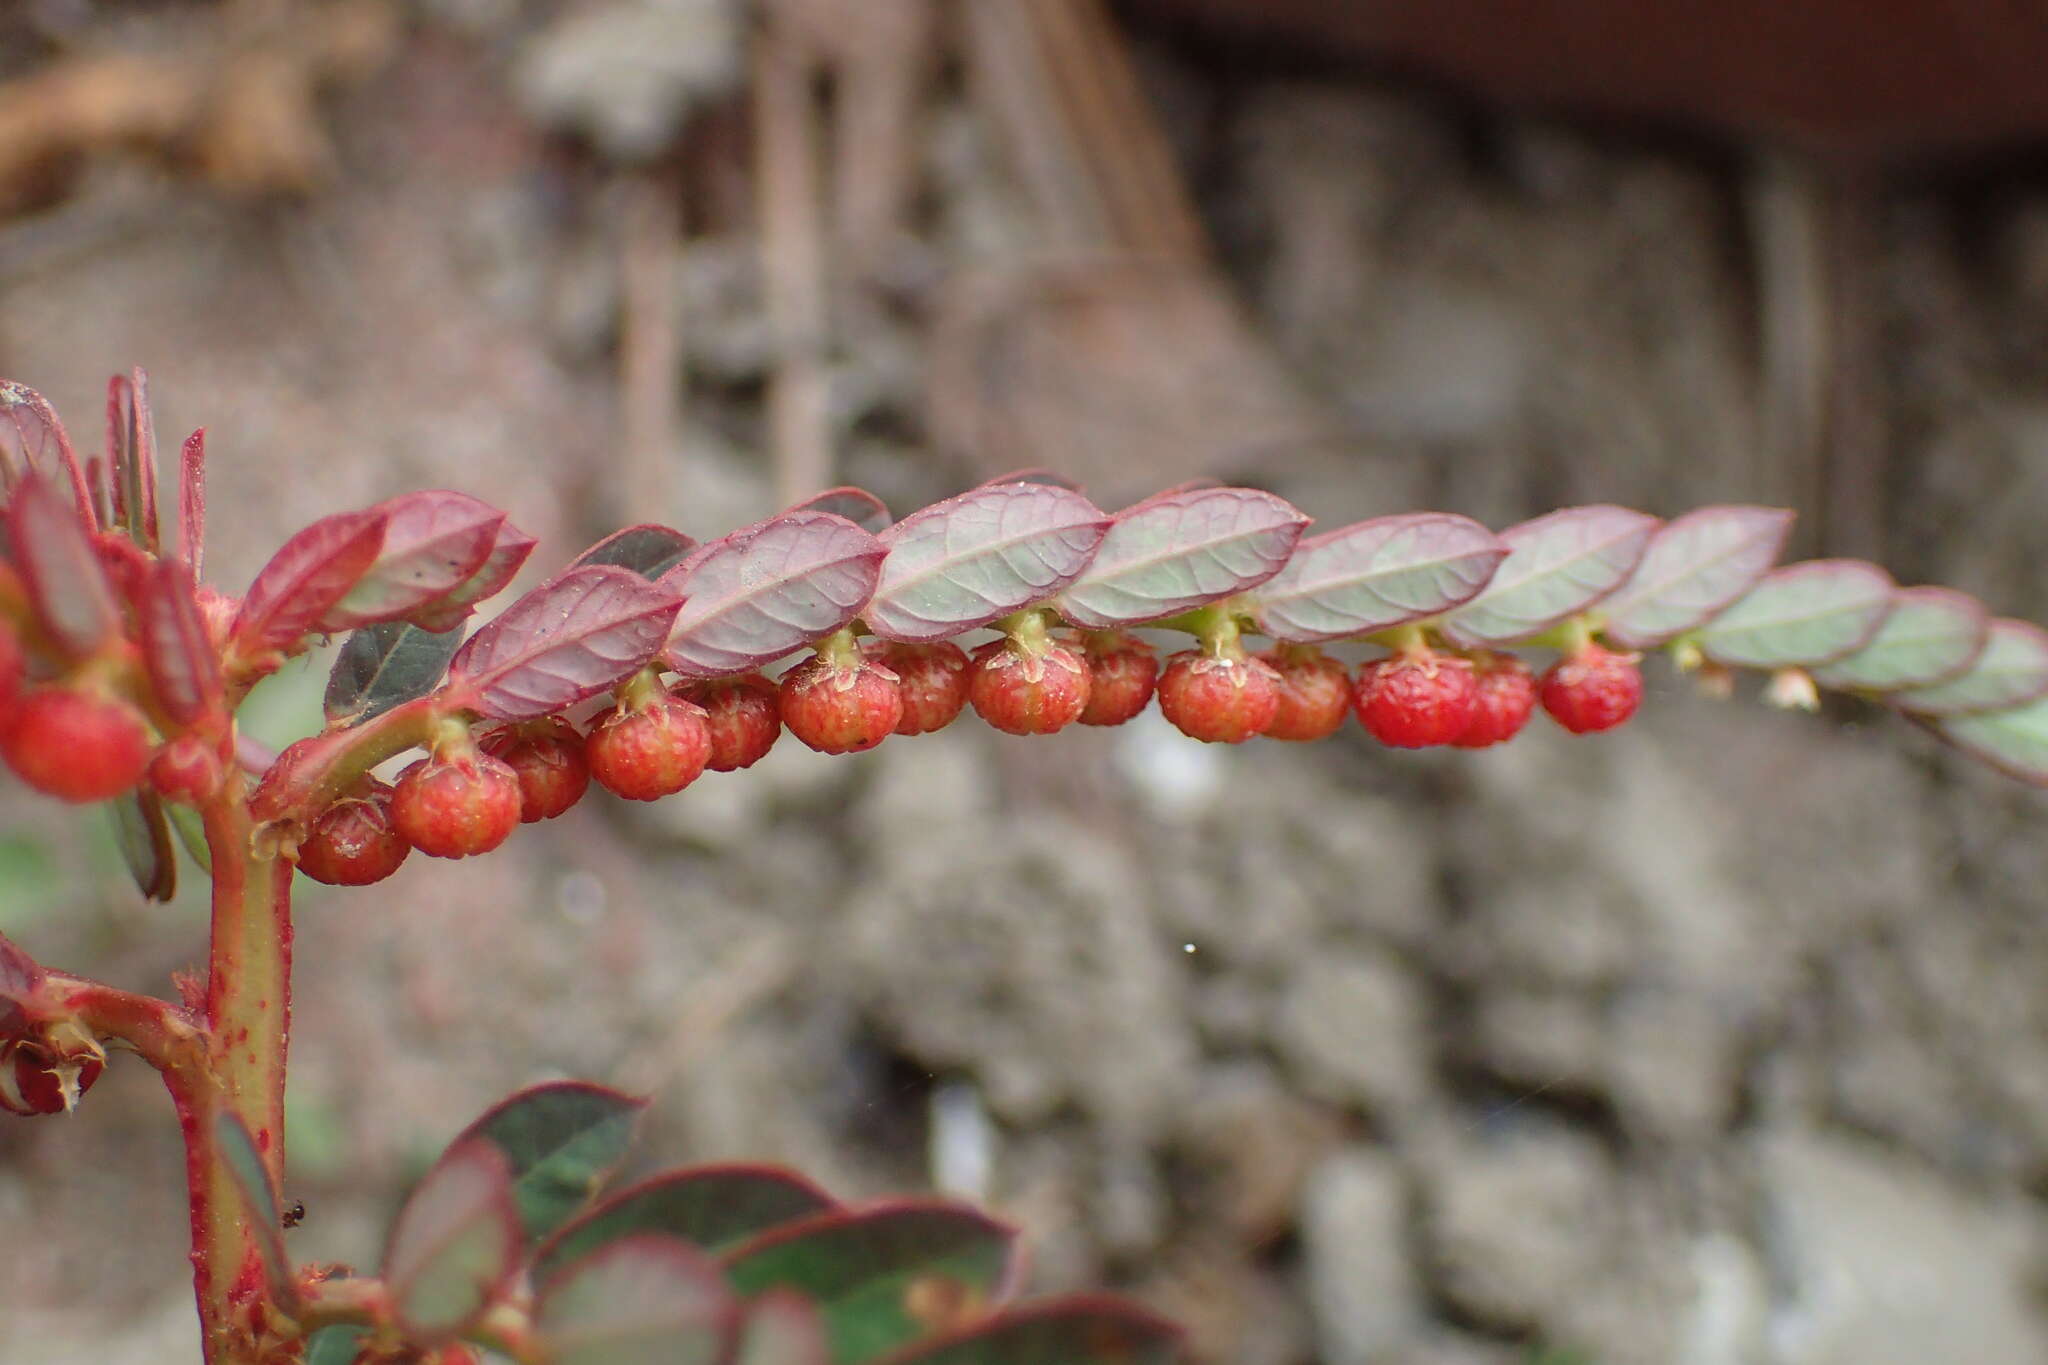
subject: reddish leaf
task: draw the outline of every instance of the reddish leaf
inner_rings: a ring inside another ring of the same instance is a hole
[[[817,494],[794,505],[786,511],[821,511],[844,517],[872,534],[878,534],[890,525],[892,518],[884,503],[873,494],[857,487],[843,486]]]
[[[656,524],[642,524],[623,529],[592,546],[574,559],[569,568],[590,564],[610,564],[630,569],[651,580],[659,579],[695,548],[698,542],[682,532]]]
[[[124,525],[135,542],[155,552],[159,547],[157,500],[158,471],[156,443],[145,372],[138,368],[129,376],[116,376],[109,380],[107,410],[107,457],[115,520]]]
[[[490,550],[480,567],[460,586],[411,613],[407,619],[423,629],[435,632],[451,630],[463,622],[478,604],[500,592],[513,580],[536,546],[536,539],[506,521],[500,524]]]
[[[120,612],[88,529],[45,477],[31,474],[15,490],[8,508],[8,529],[12,551],[42,626],[55,641],[77,656],[89,655],[120,632]]]
[[[549,1277],[542,1286],[535,1310],[536,1331],[553,1365],[625,1365],[632,1361],[667,1365],[720,1365],[740,1317],[739,1303],[714,1260],[675,1238],[641,1233],[612,1243]]]
[[[313,523],[290,538],[256,576],[241,603],[230,635],[231,646],[246,656],[294,647],[356,584],[378,559],[386,528],[386,512],[380,507],[331,515]]]
[[[551,1267],[576,1258],[605,1243],[635,1232],[658,1232],[719,1253],[774,1227],[837,1207],[822,1189],[801,1177],[774,1167],[748,1164],[726,1164],[681,1169],[657,1176],[616,1194],[559,1229],[534,1256],[535,1272],[544,1276]]]
[[[333,632],[400,618],[449,594],[469,581],[491,553],[506,513],[466,494],[445,490],[429,490],[402,495],[378,505],[387,526],[376,562],[338,602],[321,616],[317,629]]]
[[[39,474],[54,481],[60,477],[67,482],[78,517],[91,529],[99,529],[84,473],[63,426],[48,402],[36,391],[22,384],[0,380],[0,491],[12,490],[32,474]]]
[[[1700,626],[1749,591],[1767,573],[1778,556],[1794,517],[1787,510],[1748,506],[1713,506],[1692,511],[1667,523],[1654,536],[1627,582],[1601,604],[1605,635],[1628,649],[1648,649]]]
[[[1419,513],[1378,518],[1303,540],[1283,571],[1251,595],[1254,616],[1263,632],[1275,639],[1307,643],[1364,635],[1432,616],[1470,600],[1486,586],[1508,549],[1484,527],[1468,518],[1446,513]]]
[[[1199,476],[1181,482],[1147,496],[1121,510],[1121,514],[1127,514],[1153,502],[1187,493],[1219,488],[1224,486],[1220,480],[1210,476]]]
[[[398,1323],[415,1341],[428,1342],[454,1337],[474,1323],[519,1269],[520,1225],[505,1154],[490,1142],[471,1140],[453,1145],[424,1176],[395,1219],[382,1268]]]
[[[1031,466],[1003,473],[985,480],[980,487],[1022,484],[1039,485],[1059,488],[1078,493],[1084,491],[1080,482],[1060,472],[1043,467]]]
[[[573,568],[526,594],[469,640],[451,661],[451,676],[468,684],[483,715],[500,719],[522,719],[551,714],[611,688],[651,660],[661,646],[681,602],[673,592],[616,565]]]
[[[1504,643],[1533,636],[1602,600],[1625,581],[1638,563],[1659,523],[1653,516],[1620,507],[1596,505],[1564,509],[1511,527],[1498,535],[1510,552],[1482,592],[1444,618],[1443,629],[1453,641],[1467,646]]]
[[[1106,1296],[1075,1296],[1019,1306],[920,1342],[887,1358],[887,1365],[1171,1365],[1184,1359],[1183,1336],[1176,1326],[1136,1305]]]
[[[191,565],[195,579],[203,576],[205,510],[204,473],[205,459],[205,433],[203,428],[194,431],[184,442],[181,453],[179,516],[180,520],[180,554]]]
[[[156,561],[141,584],[136,603],[143,663],[159,705],[175,723],[191,725],[222,700],[223,690],[218,658],[208,640],[189,571],[175,560]]]
[[[886,550],[880,541],[841,516],[821,511],[798,511],[779,515],[699,548],[661,580],[684,599],[662,657],[672,668],[687,676],[719,676],[745,671],[780,657],[849,623],[861,610],[874,590]]]
[[[1058,608],[1066,619],[1085,628],[1111,628],[1167,618],[1261,584],[1281,572],[1310,519],[1283,499],[1258,490],[1218,487],[1157,496],[1117,515],[1085,573],[1061,595]]]
[[[888,550],[873,600],[861,614],[871,630],[885,638],[913,642],[943,639],[1052,598],[1086,571],[1110,524],[1109,519],[1080,494],[1061,487],[1031,482],[984,486],[917,512],[888,528],[881,538]]]

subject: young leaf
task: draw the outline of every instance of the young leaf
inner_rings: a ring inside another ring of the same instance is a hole
[[[701,547],[665,576],[661,583],[685,598],[663,652],[664,662],[684,676],[714,676],[742,672],[782,656],[849,623],[860,611],[874,590],[886,550],[878,539],[840,516],[820,511],[796,511],[779,515]]]
[[[753,1295],[773,1287],[789,1288],[813,1300],[823,1315],[834,1361],[844,1365],[876,1359],[932,1331],[929,1315],[936,1306],[950,1315],[1002,1300],[1015,1290],[1015,1231],[963,1206],[927,1201],[899,1201],[851,1211],[833,1211],[765,1233],[725,1256],[726,1272],[742,1294]]]
[[[383,1275],[391,1294],[396,1320],[411,1338],[423,1342],[453,1338],[474,1323],[518,1270],[520,1243],[519,1217],[510,1185],[510,1163],[497,1145],[470,1139],[451,1146],[419,1182],[396,1218],[385,1255]]]
[[[98,530],[84,472],[60,420],[43,395],[25,385],[0,379],[0,492],[15,489],[33,473],[54,481],[61,476],[67,482],[78,520],[89,529]]]
[[[2019,707],[1988,713],[1942,717],[1930,722],[1936,733],[1971,755],[2008,775],[2037,786],[2048,786],[2048,696]]]
[[[129,376],[115,376],[109,381],[107,456],[115,513],[135,543],[154,552],[159,549],[157,452],[146,375],[139,367]]]
[[[4,934],[0,934],[0,1035],[10,1034],[18,1030],[25,1021],[28,1006],[43,980],[43,969]]]
[[[141,581],[136,602],[142,660],[158,704],[176,724],[191,724],[223,700],[223,687],[218,657],[208,639],[196,600],[194,583],[188,570],[176,560],[160,560],[153,563]]]
[[[205,433],[203,427],[190,434],[181,448],[179,497],[180,555],[190,566],[195,579],[202,577],[205,518],[204,474],[205,458]]]
[[[164,808],[171,830],[195,865],[204,874],[211,876],[211,852],[205,837],[203,819],[196,808],[180,803],[167,803]]]
[[[1508,528],[1497,537],[1510,551],[1482,592],[1447,615],[1441,623],[1444,633],[1457,644],[1472,646],[1503,644],[1534,636],[1597,603],[1621,585],[1635,568],[1660,522],[1647,514],[1607,504],[1564,509]]]
[[[1110,520],[1082,495],[1068,489],[1034,482],[984,486],[922,510],[889,527],[880,538],[888,548],[874,596],[862,614],[869,628],[884,638],[910,642],[938,640],[983,625],[1058,594],[1087,569],[1108,528]]]
[[[645,1101],[587,1082],[555,1082],[517,1092],[488,1111],[461,1133],[453,1146],[480,1139],[504,1154],[519,1217],[527,1239],[546,1237],[590,1200],[622,1159]]]
[[[117,797],[109,805],[114,820],[116,839],[125,863],[145,899],[167,903],[176,893],[176,865],[164,802],[156,792],[140,788]]]
[[[698,543],[690,536],[667,527],[654,524],[642,524],[623,529],[602,540],[575,558],[569,567],[591,564],[609,564],[629,569],[650,580],[656,580],[681,561]]]
[[[317,1329],[308,1340],[304,1356],[304,1365],[355,1365],[367,1334],[366,1328],[353,1324],[337,1324]]]
[[[1794,518],[1790,511],[1752,506],[1710,506],[1682,515],[1657,530],[1629,579],[1601,604],[1605,634],[1615,643],[1630,649],[1651,648],[1705,623],[1755,585],[1775,562]]]
[[[748,1302],[733,1357],[733,1365],[830,1365],[830,1348],[823,1321],[815,1307],[806,1298],[787,1290],[771,1289]]]
[[[1508,549],[1485,528],[1469,518],[1445,513],[1417,513],[1377,518],[1303,540],[1284,569],[1252,595],[1253,612],[1261,630],[1274,639],[1305,643],[1362,635],[1433,616],[1470,600],[1486,586]]]
[[[430,692],[439,683],[462,640],[459,630],[432,632],[403,621],[388,621],[352,632],[337,655],[324,696],[326,722],[335,726],[356,725],[398,705]]]
[[[2027,622],[2001,618],[1991,623],[1985,648],[1968,671],[1946,683],[1894,692],[1888,699],[1906,710],[1920,714],[1940,716],[2011,710],[2048,693],[2048,633]]]
[[[495,719],[523,719],[551,714],[612,687],[647,663],[661,646],[680,603],[674,593],[618,566],[586,566],[569,570],[525,595],[475,634],[454,657],[449,672],[473,688],[479,711]]]
[[[800,1176],[768,1166],[732,1164],[687,1168],[660,1175],[617,1194],[562,1227],[537,1251],[533,1259],[536,1276],[545,1277],[554,1267],[584,1255],[607,1242],[635,1233],[654,1232],[676,1237],[713,1253],[723,1252],[774,1227],[837,1207],[826,1193]]]
[[[815,495],[796,504],[786,511],[793,512],[809,510],[827,512],[843,517],[872,534],[878,534],[890,525],[892,518],[886,506],[874,494],[856,487],[842,486]]]
[[[290,538],[255,577],[239,608],[231,633],[231,645],[245,656],[292,648],[360,580],[379,556],[385,533],[386,514],[380,507],[330,515],[313,523]]]
[[[514,578],[537,544],[537,540],[506,521],[500,524],[490,550],[480,567],[461,585],[410,613],[407,619],[425,630],[439,632],[452,630],[467,619],[476,605],[504,589]]]
[[[986,487],[1023,484],[1048,486],[1079,493],[1084,491],[1080,482],[1064,474],[1044,467],[1031,466],[1010,471],[987,479],[978,487]]]
[[[289,1306],[296,1297],[283,1242],[278,1199],[268,1171],[245,1124],[234,1114],[224,1109],[213,1120],[214,1145],[243,1202],[248,1221],[262,1257],[271,1293],[282,1303]]]
[[[1748,593],[1700,629],[1695,637],[1703,653],[1717,662],[1733,666],[1774,669],[1826,663],[1856,651],[1872,638],[1892,609],[1896,587],[1889,575],[1874,565],[1853,559],[1806,561],[1771,571]]]
[[[682,1241],[654,1234],[638,1234],[610,1243],[544,1281],[536,1309],[537,1333],[551,1365],[717,1365],[727,1358],[727,1347],[739,1319],[739,1305],[716,1262]]]
[[[447,595],[467,583],[489,556],[507,514],[471,496],[447,490],[428,490],[401,495],[378,505],[386,525],[382,546],[374,563],[336,604],[323,613],[317,628],[323,632],[333,632],[400,618]]]
[[[46,478],[31,474],[15,490],[8,506],[7,528],[14,558],[29,590],[38,619],[50,636],[74,655],[89,655],[120,632],[120,615],[102,563],[76,513]]]
[[[1108,1297],[1075,1296],[1012,1308],[917,1344],[889,1357],[886,1365],[1174,1365],[1183,1360],[1182,1333],[1171,1323],[1130,1303]]]
[[[1977,600],[1943,587],[1915,587],[1896,592],[1893,609],[1868,643],[1847,657],[1811,670],[1815,683],[1835,689],[1885,692],[1932,685],[1952,680],[1968,670],[1984,650],[1989,640],[1990,614]]]
[[[1066,619],[1084,628],[1103,629],[1157,620],[1199,607],[1263,583],[1281,571],[1310,519],[1274,494],[1243,488],[1209,488],[1156,497],[1116,516],[1085,573],[1060,596],[1058,608]]]

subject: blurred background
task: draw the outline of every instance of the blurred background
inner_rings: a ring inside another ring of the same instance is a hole
[[[1620,501],[1668,516],[1715,499],[1799,507],[1796,553],[1855,553],[2041,621],[2048,456],[2048,16],[2033,3],[1308,0],[14,0],[0,7],[0,372],[43,389],[91,447],[109,373],[147,366],[165,440],[210,428],[213,581],[237,591],[284,533],[319,514],[427,485],[483,494],[543,540],[531,578],[620,523],[661,519],[708,538],[836,481],[865,484],[902,513],[1002,470],[1042,463],[1082,479],[1105,507],[1198,475],[1270,486],[1327,523],[1435,506],[1502,526],[1574,501]],[[1625,732],[1580,742],[1543,723],[1495,753],[1389,755],[1354,730],[1312,750],[1199,747],[1154,724],[1026,742],[974,724],[833,761],[785,741],[765,763],[642,810],[598,796],[473,867],[417,859],[367,893],[302,886],[291,1146],[297,1256],[371,1264],[404,1185],[453,1131],[514,1085],[571,1074],[653,1093],[640,1164],[746,1155],[798,1164],[844,1195],[939,1187],[981,1197],[1029,1229],[1040,1289],[1115,1284],[1178,1316],[1217,1365],[1891,1365],[2048,1359],[2048,918],[2041,800],[1868,709],[1805,718],[1703,698],[1652,660],[1650,704]],[[0,1361],[196,1362],[176,1135],[153,1077],[122,1065],[73,1119],[0,1124]],[[0,787],[0,928],[49,962],[155,991],[198,953],[203,900],[141,905],[96,814],[61,811]],[[249,725],[277,742],[316,724],[323,659],[265,685]]]

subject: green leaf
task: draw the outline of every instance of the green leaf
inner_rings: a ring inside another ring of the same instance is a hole
[[[553,1232],[593,1197],[624,1156],[644,1100],[586,1082],[559,1082],[533,1087],[507,1098],[472,1124],[456,1142],[478,1137],[492,1144],[507,1157],[520,1219],[529,1240],[537,1240]]]
[[[2048,632],[2021,620],[1999,619],[1992,622],[1986,646],[1969,670],[1950,682],[1892,693],[1889,700],[1906,710],[1925,715],[1945,715],[2010,710],[2048,693]]]
[[[365,1328],[352,1324],[336,1324],[318,1330],[309,1338],[304,1357],[304,1365],[353,1365],[367,1333]]]
[[[329,725],[356,725],[433,690],[462,641],[460,630],[433,632],[403,621],[387,621],[352,632],[336,656],[324,697],[323,708]]]
[[[1699,630],[1695,640],[1707,657],[1726,665],[1757,668],[1800,667],[1827,663],[1860,649],[1874,635],[1892,609],[1895,586],[1886,572],[1862,561],[1838,559],[1808,561],[1772,570],[1756,586]]]
[[[1368,634],[1435,615],[1460,605],[1481,593],[1509,551],[1491,532],[1471,519],[1447,513],[1418,513],[1378,518],[1303,539],[1281,573],[1248,595],[1261,632],[1277,640],[1312,643]]]
[[[1509,552],[1481,593],[1445,616],[1441,626],[1453,641],[1467,646],[1506,643],[1531,637],[1598,602],[1625,581],[1638,563],[1659,523],[1654,516],[1609,504],[1564,509],[1508,528],[1498,536]]]
[[[749,1302],[733,1358],[733,1365],[828,1365],[831,1355],[824,1324],[815,1307],[807,1299],[790,1291],[771,1289]]]
[[[587,1254],[601,1245],[636,1232],[665,1233],[716,1254],[775,1227],[834,1208],[836,1203],[820,1189],[797,1175],[768,1166],[732,1164],[689,1168],[662,1174],[618,1194],[559,1230],[534,1256],[535,1275],[545,1277],[554,1267]]]
[[[1076,1296],[1013,1308],[909,1348],[888,1358],[888,1365],[1172,1365],[1183,1360],[1181,1332],[1170,1323],[1134,1305],[1108,1297]]]
[[[610,1243],[543,1283],[535,1321],[551,1365],[714,1365],[724,1359],[739,1317],[739,1305],[714,1259],[673,1237],[642,1233]]]
[[[109,802],[117,843],[125,863],[141,893],[151,901],[168,902],[176,891],[176,866],[164,801],[153,791],[137,789]]]
[[[1243,488],[1210,488],[1159,495],[1116,515],[1086,572],[1059,597],[1059,611],[1070,623],[1094,630],[1162,619],[1189,611],[1269,580],[1283,568],[1310,519],[1274,494]]]
[[[1928,686],[1948,681],[1967,671],[1987,646],[1990,622],[1985,607],[1964,594],[1940,587],[1915,587],[1896,592],[1892,611],[1868,643],[1847,657],[1814,669],[1811,674],[1818,685],[1840,690],[1887,691]]]
[[[1794,517],[1790,511],[1750,506],[1711,506],[1690,512],[1667,523],[1655,533],[1627,581],[1599,605],[1606,635],[1620,646],[1635,649],[1650,648],[1700,626],[1749,590],[1769,569],[1781,549]]]
[[[840,1365],[875,1360],[923,1336],[960,1313],[1007,1297],[1018,1272],[1014,1230],[968,1207],[937,1202],[900,1201],[854,1211],[835,1211],[766,1233],[727,1255],[727,1271],[738,1290],[750,1296],[779,1286],[815,1301],[824,1316],[833,1361]]]
[[[2013,777],[2035,785],[2048,786],[2048,696],[2008,711],[1947,717],[1930,722],[1935,732],[1966,752]]]
[[[165,807],[171,829],[199,869],[210,876],[211,872],[211,853],[205,837],[202,817],[195,808],[172,802]]]
[[[256,1238],[274,1298],[288,1305],[296,1298],[283,1241],[278,1198],[269,1173],[246,1126],[233,1112],[221,1111],[213,1121],[214,1145],[242,1198],[249,1224]]]
[[[483,1139],[465,1138],[453,1145],[424,1176],[398,1214],[385,1255],[383,1275],[389,1287],[396,1320],[417,1341],[449,1339],[472,1325],[519,1268],[520,1219],[511,1190],[511,1167],[503,1151]]]

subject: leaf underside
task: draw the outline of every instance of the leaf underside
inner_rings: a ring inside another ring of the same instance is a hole
[[[1561,510],[1502,531],[1498,538],[1510,551],[1484,589],[1471,600],[1448,613],[1441,624],[1448,638],[1468,646],[1503,644],[1535,636],[1573,615],[1595,605],[1625,582],[1641,559],[1659,523],[1656,518],[1624,508],[1598,505]]]
[[[1203,606],[1264,583],[1282,570],[1308,522],[1306,516],[1277,496],[1250,489],[1212,488],[1153,498],[1120,514],[1109,527],[1086,572],[1059,597],[1059,610],[1065,619],[1084,628],[1105,629],[1162,619]]]
[[[446,1339],[460,1333],[479,1318],[494,1295],[517,1270],[520,1245],[519,1217],[510,1186],[510,1164],[500,1148],[481,1140],[457,1140],[414,1188],[394,1223],[385,1255],[383,1275],[389,1288],[396,1319],[414,1340]]]
[[[482,713],[506,721],[552,714],[611,688],[647,663],[661,646],[680,602],[673,593],[622,567],[590,565],[568,570],[525,595],[469,639],[452,660],[449,671],[474,686]]]
[[[860,614],[870,630],[883,638],[913,643],[939,640],[978,627],[1055,596],[1086,571],[1109,526],[1109,519],[1077,492],[1053,484],[1015,483],[984,486],[917,512],[888,528],[880,538],[888,550],[872,600]]]
[[[1896,588],[1888,575],[1873,565],[1851,560],[1821,560],[1791,565],[1771,571],[1752,589],[1697,632],[1697,644],[1709,658],[1726,665],[1756,668],[1781,668],[1824,664],[1857,651],[1873,637],[1891,611]]]
[[[748,670],[786,655],[852,622],[873,593],[885,551],[881,541],[844,518],[815,509],[784,513],[699,548],[661,581],[684,600],[663,649],[663,661],[683,676],[713,677]]]
[[[1701,626],[1746,592],[1771,569],[1790,529],[1793,514],[1787,510],[1744,506],[1715,506],[1694,510],[1667,523],[1654,534],[1628,581],[1601,604],[1605,634],[1616,643],[1630,649],[1648,649]]]
[[[1380,518],[1304,539],[1282,572],[1249,596],[1252,614],[1262,632],[1277,640],[1311,643],[1361,636],[1431,617],[1469,601],[1485,587],[1508,550],[1493,534],[1469,518],[1441,513],[1420,513]]]

